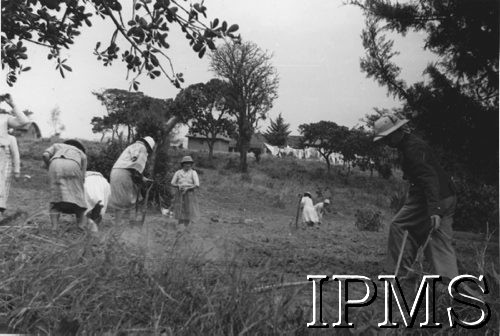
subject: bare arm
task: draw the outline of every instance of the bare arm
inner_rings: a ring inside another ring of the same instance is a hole
[[[16,139],[15,137],[11,136],[10,147],[10,151],[13,159],[14,173],[14,174],[19,175],[20,173],[20,156]]]
[[[8,126],[14,128],[22,127],[23,126],[29,123],[29,120],[25,114],[18,109],[14,103],[12,97],[11,99],[10,95],[4,100],[11,106],[12,110],[13,117],[9,118],[8,122]]]
[[[48,168],[50,162],[51,154],[47,152],[45,152],[42,154],[42,158],[45,164],[46,168]]]
[[[54,145],[53,145],[46,149],[42,155],[43,162],[45,163],[45,167],[48,168],[50,163],[50,160],[55,153],[55,149]]]
[[[177,178],[178,176],[177,172],[175,173],[174,174],[174,175],[171,181],[171,186],[174,187],[178,188],[179,186],[177,182]]]

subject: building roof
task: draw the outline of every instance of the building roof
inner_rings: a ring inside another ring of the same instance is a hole
[[[41,132],[39,127],[35,122],[31,121],[30,122],[21,127],[16,128],[14,131],[27,132],[31,129],[29,128],[34,128],[37,137],[41,137]]]
[[[297,135],[289,135],[287,138],[287,143],[289,147],[296,148],[296,149],[301,147],[301,143],[302,137]]]
[[[265,144],[267,141],[262,133],[256,133],[254,135],[253,133],[250,143],[250,148],[260,148],[264,146],[264,142]],[[235,139],[231,139],[229,146],[232,147],[236,147],[236,145],[237,141]]]
[[[198,133],[192,133],[194,134],[189,134],[185,136],[189,139],[199,139],[206,140],[207,138],[207,137]],[[231,140],[230,138],[223,135],[217,135],[216,138],[216,140],[224,141],[229,143]]]

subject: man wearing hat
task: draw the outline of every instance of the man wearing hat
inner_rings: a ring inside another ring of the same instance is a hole
[[[197,172],[191,168],[194,162],[191,156],[184,156],[181,161],[181,165],[182,169],[176,171],[170,184],[178,190],[174,202],[174,211],[175,217],[178,221],[181,229],[185,229],[190,223],[198,217],[199,209],[197,197],[195,190],[200,186],[199,178]]]
[[[153,151],[155,144],[153,138],[148,136],[139,139],[134,143],[130,145],[123,151],[111,170],[110,179],[111,195],[109,201],[109,207],[115,209],[115,220],[117,224],[121,225],[124,219],[126,222],[130,217],[130,211],[137,202],[141,183],[151,181],[142,175],[145,168],[148,157]]]
[[[409,181],[410,186],[404,205],[393,219],[390,228],[388,242],[388,270],[394,271],[402,245],[404,231],[408,230],[408,238],[405,245],[400,267],[403,272],[411,267],[416,256],[418,248],[426,242],[430,234],[430,238],[424,252],[426,257],[430,260],[435,273],[449,280],[458,275],[456,255],[452,245],[452,226],[456,203],[455,188],[451,179],[439,164],[429,145],[413,134],[404,126],[408,121],[391,114],[383,116],[373,124],[374,141],[379,141],[391,147],[398,149],[404,179]]]

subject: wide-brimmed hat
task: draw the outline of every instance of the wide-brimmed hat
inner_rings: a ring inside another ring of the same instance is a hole
[[[305,192],[303,196],[305,197],[306,196],[312,198],[312,196],[310,192]]]
[[[404,119],[399,119],[396,115],[390,114],[392,115],[385,115],[379,118],[374,124],[373,129],[374,137],[373,141],[377,141],[399,129],[402,126],[406,124],[410,120]]]
[[[194,163],[194,162],[191,156],[184,156],[181,161],[181,165],[187,163]]]
[[[79,149],[84,153],[86,153],[86,151],[84,145],[79,141],[75,139],[71,139],[64,141],[64,144],[70,145],[75,147]]]
[[[326,204],[330,204],[330,200],[329,199],[325,199],[323,203]]]
[[[141,139],[147,146],[149,146],[150,151],[154,151],[153,150],[155,146],[155,142],[153,138],[149,136],[147,136]]]

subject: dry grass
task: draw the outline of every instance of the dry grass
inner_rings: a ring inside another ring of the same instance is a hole
[[[79,334],[97,334],[206,335],[251,334],[259,333],[274,334],[289,334],[305,328],[302,319],[303,309],[293,306],[294,291],[286,293],[271,292],[264,295],[255,292],[261,273],[250,275],[241,271],[236,260],[227,260],[223,266],[207,263],[194,252],[190,255],[177,255],[174,249],[160,260],[155,260],[156,269],[149,269],[144,251],[134,249],[109,237],[104,244],[90,235],[71,234],[57,238],[40,229],[35,222],[24,223],[19,222],[1,227],[0,243],[2,247],[0,277],[0,313],[10,331],[43,334],[78,331]]]
[[[12,331],[42,334],[77,331],[81,335],[232,335],[243,334],[279,335],[332,333],[331,329],[324,331],[305,329],[310,319],[311,287],[277,287],[261,293],[254,291],[262,286],[304,280],[306,274],[349,274],[360,273],[374,278],[381,268],[380,260],[384,257],[386,233],[382,232],[358,232],[354,226],[354,213],[361,207],[380,209],[386,223],[392,214],[389,196],[399,189],[401,182],[396,179],[386,181],[357,170],[347,179],[334,171],[329,176],[321,163],[289,159],[265,159],[259,164],[250,162],[250,173],[243,176],[237,172],[237,155],[216,155],[214,162],[206,162],[206,154],[178,150],[171,153],[170,160],[177,163],[183,155],[194,154],[199,169],[202,186],[200,194],[207,218],[217,217],[216,224],[208,220],[203,224],[226,241],[234,240],[234,251],[209,262],[203,252],[177,241],[158,239],[167,247],[160,251],[151,251],[149,244],[135,245],[109,238],[100,239],[72,231],[57,235],[45,229],[47,218],[15,219],[0,229],[0,330],[8,325]],[[300,230],[290,237],[284,229],[295,215],[298,192],[311,191],[316,201],[328,196],[332,201],[331,227],[316,231]],[[46,141],[20,145],[27,171],[34,176],[31,181],[18,184],[18,192],[28,196],[24,210],[46,202],[46,174],[40,167],[39,154],[51,143]],[[489,260],[498,263],[498,247],[482,248],[483,244],[461,239],[457,250],[464,261],[465,273],[479,274],[485,272],[492,293],[498,297],[498,275]],[[361,309],[353,318],[360,323],[354,332],[363,335],[375,330],[373,324],[382,320],[383,309],[376,305]],[[325,294],[325,318],[330,323],[336,320],[336,291],[331,283]],[[476,332],[497,334],[499,304],[494,303],[490,325]],[[470,330],[458,328],[453,333],[470,334]],[[151,210],[147,221],[153,220],[154,215]],[[210,243],[210,237],[202,236],[202,240]]]

